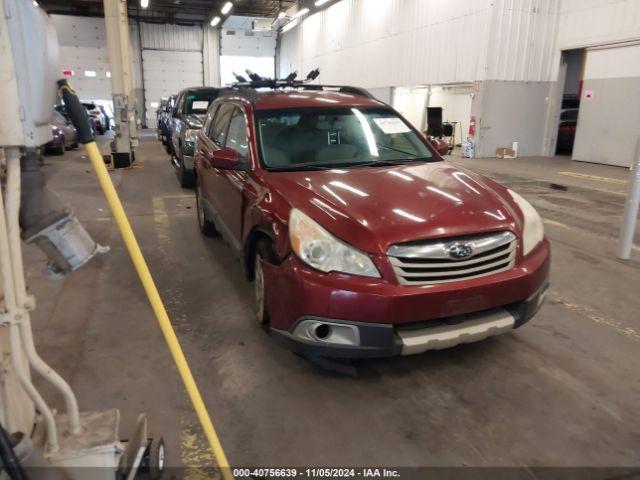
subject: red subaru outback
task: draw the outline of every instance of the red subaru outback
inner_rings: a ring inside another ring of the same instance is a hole
[[[224,91],[209,109],[203,129],[198,133],[195,158],[197,213],[200,228],[205,235],[220,234],[237,253],[255,287],[255,304],[258,322],[268,324],[271,335],[304,354],[325,357],[368,357],[418,353],[482,339],[520,327],[538,311],[548,285],[550,253],[540,216],[524,198],[492,180],[444,162],[427,140],[393,109],[358,88],[309,86],[261,91],[239,87]]]

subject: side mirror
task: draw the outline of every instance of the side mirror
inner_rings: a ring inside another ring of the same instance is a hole
[[[234,170],[242,170],[243,167],[240,156],[237,151],[229,148],[225,148],[213,152],[210,159],[210,163],[212,167],[221,169]]]

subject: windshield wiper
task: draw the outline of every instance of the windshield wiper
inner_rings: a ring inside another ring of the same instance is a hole
[[[394,166],[406,164],[411,163],[418,161],[425,161],[429,159],[426,157],[412,157],[414,158],[391,160],[383,160],[363,162],[356,163],[352,163],[342,166],[351,167],[373,167]]]
[[[387,145],[379,144],[375,144],[380,148],[384,148],[393,151],[403,154],[411,156],[413,158],[417,158],[414,153],[409,152],[396,148]]]
[[[339,166],[332,166],[312,164],[306,164],[292,164],[288,166],[280,167],[268,167],[269,171],[274,171],[278,172],[287,171],[293,171],[316,170],[328,170],[336,168],[339,168]]]

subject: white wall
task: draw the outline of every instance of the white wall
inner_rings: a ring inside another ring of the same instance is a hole
[[[60,46],[60,71],[70,69],[76,73],[69,80],[82,99],[98,99],[111,100],[111,84],[107,74],[109,67],[104,19],[72,16],[52,15]],[[216,86],[220,85],[219,58],[219,30],[208,27],[203,28],[198,26],[187,27],[174,25],[141,23],[140,32],[136,23],[130,22],[130,45],[133,71],[134,91],[139,106],[138,111],[142,114],[143,83],[142,50],[167,52],[167,59],[172,55],[180,57],[179,52],[197,53],[202,78],[198,84],[205,82],[209,85]],[[148,111],[153,116],[154,111],[150,107],[150,102],[157,102],[159,89],[154,89],[153,98],[145,95]],[[177,93],[178,85],[174,82],[166,94]],[[96,71],[96,77],[84,77],[84,70]],[[143,80],[154,82],[161,82],[163,78],[152,78]]]
[[[295,70],[302,75],[319,66],[321,71],[320,81],[328,83],[349,83],[368,88],[417,85],[471,81],[483,77],[491,15],[491,0],[343,0],[307,18],[296,27],[285,33],[281,38],[280,69],[282,77]]]
[[[426,109],[428,100],[428,89],[424,87],[398,87],[393,90],[392,101],[393,107],[407,119],[417,129],[421,131],[425,130]]]
[[[63,70],[74,70],[74,76],[68,79],[70,83],[82,99],[96,99],[111,100],[110,78],[106,76],[109,68],[104,19],[68,16],[53,15],[52,20],[56,29],[60,50],[59,64],[61,77]],[[96,77],[88,77],[84,76],[84,71],[96,71]]]
[[[561,0],[556,48],[562,50],[592,46],[635,39],[640,38],[640,2],[636,0]]]

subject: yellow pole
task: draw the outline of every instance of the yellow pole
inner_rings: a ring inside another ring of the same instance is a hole
[[[103,158],[95,142],[85,144],[86,151],[96,173],[99,183],[108,202],[132,260],[156,317],[177,368],[220,469],[225,480],[233,480],[233,476],[227,459],[188,364],[159,294],[114,186],[104,163]]]

